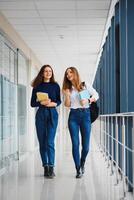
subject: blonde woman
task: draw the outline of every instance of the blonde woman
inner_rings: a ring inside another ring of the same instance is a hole
[[[97,101],[99,97],[98,94],[94,88],[90,86],[86,88],[91,96],[91,98],[87,99],[81,99],[80,101],[79,92],[84,89],[84,86],[80,79],[79,73],[75,67],[70,67],[66,69],[63,82],[63,86],[64,102],[65,106],[70,108],[70,111],[68,121],[68,125],[72,143],[72,153],[75,165],[76,171],[76,178],[81,178],[84,173],[85,167],[84,168],[87,155],[89,151],[90,137],[91,128],[90,111],[90,107],[89,100],[90,102],[91,103]],[[82,145],[81,155],[80,156],[79,149],[79,131],[80,129]]]

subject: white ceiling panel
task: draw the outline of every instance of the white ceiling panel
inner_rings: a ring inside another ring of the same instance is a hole
[[[8,18],[13,18],[11,17],[20,18],[30,18],[39,17],[39,16],[36,10],[18,10],[20,11],[16,10],[2,10],[2,13]]]
[[[54,17],[58,18],[56,17],[61,18],[75,18],[76,16],[75,10],[39,10],[40,16],[40,17],[51,18],[56,18]]]
[[[96,40],[97,41],[92,40],[89,40],[85,41],[78,41],[78,45],[80,46],[85,45],[83,46],[87,46],[88,43],[91,47],[92,44],[93,46],[96,45],[98,46],[100,43],[100,42]]]
[[[58,26],[60,25],[45,25],[46,29],[49,31],[51,32],[49,33],[54,32],[59,32],[60,30],[61,34],[63,32],[72,32],[70,31],[74,32],[75,31],[76,33],[76,26],[70,25]]]
[[[44,24],[49,25],[64,25],[62,26],[69,25],[75,25],[76,23],[76,18],[59,18],[55,17],[57,18],[44,18],[42,19],[44,23]]]
[[[83,25],[87,24],[88,25],[103,25],[103,27],[106,21],[106,18],[95,18],[91,17],[89,18],[77,18],[77,23]]]
[[[102,37],[101,35],[97,36],[93,35],[95,36],[83,36],[85,37],[81,36],[83,37],[78,36],[79,41],[77,42],[81,42],[92,41],[99,41],[103,38]]]
[[[48,1],[36,1],[36,3],[35,3],[38,9],[43,10],[41,9],[47,10],[45,9],[52,10],[58,10],[71,9],[75,9],[75,1],[65,1],[67,2],[63,1],[50,1],[52,2]]]
[[[63,25],[65,26],[53,25],[46,25],[47,29],[47,30],[51,30],[60,31],[58,30],[63,31],[68,31],[73,30],[71,31],[75,30],[74,31],[78,30],[87,31],[94,31],[98,30],[96,31],[100,30],[100,31],[104,30],[104,25],[92,25],[94,24],[90,25],[86,25],[84,24],[82,25],[76,24],[74,25],[65,25],[67,26]]]
[[[54,36],[53,40],[54,39],[57,39],[55,37],[58,36],[58,38],[62,39],[66,38],[65,37],[67,38],[71,36],[72,37],[76,37],[76,35],[75,31],[70,31],[72,32],[67,31],[63,31],[65,30],[61,31],[49,32],[49,36],[53,36],[52,37]],[[62,37],[63,35],[63,38]]]
[[[27,44],[31,48],[38,58],[43,64],[47,63],[53,66],[57,76],[58,74],[57,80],[62,81],[64,72],[66,67],[73,66],[77,67],[80,71],[82,77],[86,82],[86,78],[89,82],[93,75],[97,60],[97,56],[98,56],[108,14],[110,5],[110,0],[44,0],[0,0],[0,10],[3,14],[16,30]]]
[[[92,9],[97,10],[103,9],[102,10],[106,9],[106,11],[109,7],[109,1],[104,1],[106,0],[102,1],[98,1],[94,0],[95,1],[91,0],[93,1],[88,1],[82,0],[84,1],[76,1],[77,9],[81,9],[88,10],[86,9],[94,10]]]
[[[15,25],[41,25],[42,23],[40,19],[38,18],[8,18],[11,23]]]
[[[15,9],[20,10],[26,10],[35,9],[34,3],[32,1],[30,2],[20,2],[16,1],[10,2],[12,1],[6,2],[1,2],[0,0],[0,10],[17,10]]]
[[[44,49],[44,45],[47,45],[48,47],[52,45],[51,44],[48,40],[47,42],[45,41],[41,41],[39,40],[38,42],[33,44],[33,41],[29,41],[28,44],[33,47],[35,47],[39,49],[43,49],[41,50],[44,51],[42,50],[47,51],[49,50],[47,49],[48,50]]]
[[[41,31],[44,31],[44,27],[41,23],[41,25],[14,25],[15,28],[19,31],[39,31],[37,32]]]
[[[24,36],[25,38],[25,36],[27,37],[31,36],[30,37],[34,36],[33,37],[37,36],[35,37],[48,37],[45,31],[44,33],[42,30],[42,32],[39,30],[35,30],[37,31],[19,31],[20,35]]]
[[[102,31],[104,29],[104,25],[77,25],[77,29],[79,30],[88,31],[98,31],[98,30]]]
[[[94,30],[90,31],[92,30],[88,31],[85,31],[79,30],[78,35],[80,37],[86,37],[90,36],[88,37],[93,36],[95,37],[96,35],[97,37],[100,36],[100,32],[98,31],[92,31]],[[102,31],[101,30],[101,32],[102,32]]]
[[[32,38],[28,38],[28,43],[32,45],[33,44],[38,44],[40,43],[45,44],[43,43],[47,44],[45,43],[49,44],[51,42],[47,39],[49,38],[41,37],[42,38],[37,37],[39,38],[35,37],[30,37]],[[27,37],[23,37],[26,39],[27,39]],[[43,48],[44,48],[44,47],[43,46]]]
[[[101,17],[99,18],[106,18],[108,13],[107,14],[107,10],[77,10],[77,17],[80,18],[87,18],[92,17],[97,18]]]

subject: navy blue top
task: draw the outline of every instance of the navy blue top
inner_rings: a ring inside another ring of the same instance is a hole
[[[37,101],[37,97],[36,93],[39,92],[49,93],[48,94],[48,95],[52,102],[58,103],[57,104],[57,106],[61,104],[60,92],[60,88],[58,84],[57,83],[47,82],[43,82],[40,84],[35,88],[33,88],[31,100],[31,106],[34,107],[41,107],[45,105],[41,105],[40,102]]]

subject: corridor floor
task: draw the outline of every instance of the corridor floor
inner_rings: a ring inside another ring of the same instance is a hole
[[[30,153],[26,158],[18,162],[14,162],[11,166],[6,169],[6,173],[0,176],[0,200],[63,200],[117,200],[122,199],[123,195],[122,182],[121,180],[117,186],[116,183],[115,175],[111,176],[110,173],[110,168],[107,167],[107,163],[95,142],[93,135],[91,141],[91,147],[89,155],[87,160],[86,167],[86,171],[84,176],[80,179],[75,179],[75,171],[71,154],[71,147],[70,138],[64,135],[63,142],[59,142],[59,138],[57,138],[56,143],[56,166],[55,168],[56,176],[54,179],[50,179],[44,178],[43,173],[43,168],[42,168],[39,155],[38,150],[34,153]],[[128,192],[125,199],[130,200],[132,199],[132,197]]]

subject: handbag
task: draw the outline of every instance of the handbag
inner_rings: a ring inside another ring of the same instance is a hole
[[[99,114],[99,108],[97,104],[97,102],[92,102],[90,105],[90,113],[91,123],[92,123],[98,118]],[[85,82],[83,82],[81,83],[84,89],[84,90],[79,93],[79,94],[81,98],[79,99],[82,99],[83,95],[85,99],[89,99],[91,97],[87,91],[88,91],[86,86]],[[89,102],[90,104],[90,101]]]
[[[99,108],[96,102],[92,102],[90,105],[90,113],[91,123],[92,123],[98,118],[99,114]]]

